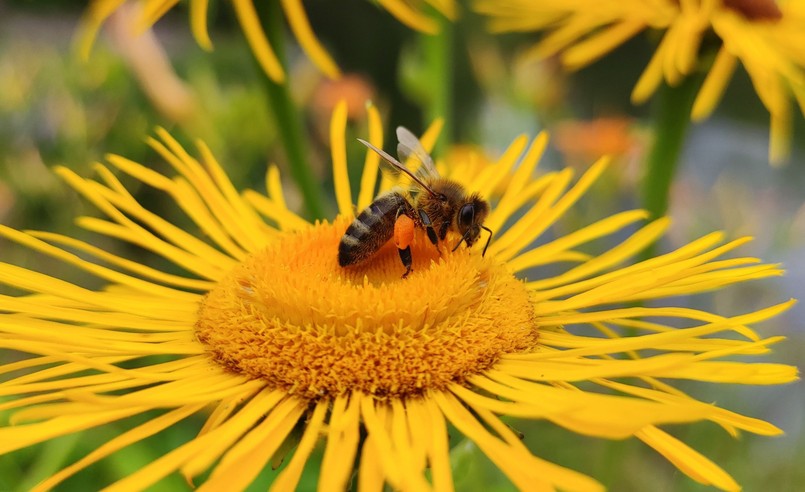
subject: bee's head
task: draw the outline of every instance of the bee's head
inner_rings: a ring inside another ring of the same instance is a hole
[[[475,194],[469,197],[468,201],[461,206],[458,212],[456,220],[458,230],[462,237],[456,247],[464,240],[470,248],[476,242],[479,237],[482,228],[489,230],[488,228],[483,227],[483,223],[489,211],[489,207],[486,201],[482,199],[479,195]],[[488,241],[484,249],[484,254],[489,243]]]

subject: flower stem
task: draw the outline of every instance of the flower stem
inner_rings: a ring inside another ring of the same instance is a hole
[[[309,164],[301,114],[291,95],[288,83],[277,83],[265,76],[265,86],[274,120],[288,160],[291,174],[303,197],[309,219],[324,218],[324,208],[321,191]],[[257,8],[268,39],[287,75],[288,74],[285,48],[283,14],[279,0],[264,2],[263,8]]]
[[[438,118],[443,118],[444,124],[442,132],[443,137],[438,140],[434,150],[434,154],[441,154],[444,146],[455,140],[453,112],[454,78],[454,23],[435,11],[433,17],[439,24],[439,32],[434,35],[422,35],[426,71],[429,83],[430,95],[430,100],[425,109],[425,117],[426,125]]]
[[[662,217],[668,209],[670,187],[673,181],[690,121],[690,112],[701,79],[696,76],[689,76],[675,88],[664,84],[659,90],[654,109],[654,140],[647,159],[647,172],[644,178],[642,196],[644,208],[649,212],[652,219]]]
[[[672,87],[665,84],[658,91],[653,110],[654,138],[646,163],[646,171],[642,185],[642,203],[652,220],[664,216],[668,210],[670,192],[687,132],[690,125],[690,112],[702,79],[699,75],[689,75],[678,86]],[[657,245],[651,245],[643,253],[644,260],[654,256]]]

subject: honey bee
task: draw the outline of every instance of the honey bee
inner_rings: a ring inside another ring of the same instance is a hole
[[[361,143],[381,156],[391,167],[392,172],[405,174],[412,180],[414,196],[410,196],[401,190],[392,190],[380,195],[355,218],[342,237],[339,246],[338,260],[342,267],[361,263],[369,259],[386,243],[393,238],[403,265],[406,269],[402,279],[412,271],[412,258],[410,245],[413,240],[415,227],[425,229],[429,239],[440,253],[439,242],[444,241],[450,229],[462,235],[451,251],[455,251],[464,242],[469,248],[479,239],[482,229],[490,233],[481,255],[486,253],[493,232],[482,224],[489,213],[489,204],[476,193],[468,195],[459,183],[439,176],[432,159],[416,136],[404,127],[397,127],[398,144],[397,151],[401,161],[406,162],[410,157],[419,160],[421,165],[416,173],[381,149],[362,139],[358,139]]]

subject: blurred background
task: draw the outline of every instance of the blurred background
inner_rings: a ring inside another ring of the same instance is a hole
[[[163,126],[188,146],[198,137],[207,142],[238,188],[263,189],[266,164],[277,163],[285,177],[290,176],[268,107],[263,75],[254,62],[230,7],[213,1],[209,25],[216,50],[207,54],[193,41],[183,5],[167,14],[146,38],[130,41],[112,18],[97,42],[89,64],[79,60],[71,46],[85,2],[0,1],[0,223],[16,228],[52,230],[100,243],[98,239],[73,225],[74,216],[96,213],[48,169],[64,165],[83,175],[92,174],[92,165],[110,151],[161,170],[168,169],[143,142],[156,126]],[[437,156],[458,158],[468,151],[493,161],[517,135],[550,131],[551,147],[540,165],[543,170],[571,166],[582,170],[602,154],[614,155],[612,168],[556,228],[559,235],[618,211],[639,207],[636,190],[651,132],[647,119],[651,105],[633,106],[628,97],[653,48],[651,42],[640,36],[586,69],[568,75],[553,61],[522,63],[516,55],[533,35],[492,36],[484,31],[482,21],[465,8],[455,31],[453,122],[443,140],[464,144],[438,148]],[[805,298],[805,124],[797,114],[793,152],[785,166],[768,165],[768,114],[740,68],[713,117],[691,127],[670,201],[673,226],[658,250],[667,251],[714,230],[724,230],[729,238],[746,235],[756,238],[738,253],[785,265],[786,276],[737,286],[680,302],[726,315],[742,313],[791,298]],[[338,82],[325,79],[289,40],[291,92],[303,112],[311,166],[321,188],[329,218],[335,215],[327,134],[331,109],[341,97],[349,101],[350,133],[366,134],[364,101],[372,99],[382,111],[387,135],[399,124],[418,132],[425,126],[428,89],[421,74],[420,37],[367,0],[341,0],[337,9],[325,0],[304,2],[314,29],[345,73]],[[726,386],[686,383],[677,385],[699,398],[747,415],[769,420],[787,433],[776,438],[746,435],[736,442],[712,423],[668,428],[670,432],[718,463],[748,490],[801,490],[805,477],[805,387],[802,382],[782,387]],[[511,425],[524,434],[526,443],[539,456],[594,476],[613,490],[704,490],[638,441],[608,442],[588,439],[545,424],[511,420]],[[0,458],[0,491],[21,491],[120,432],[113,424],[87,434],[60,439]],[[133,446],[66,482],[62,490],[92,490],[144,465],[194,434],[195,428],[177,428]],[[468,442],[452,450],[458,490],[513,490],[513,486]],[[757,328],[762,335],[787,335],[766,360],[800,365],[805,348],[805,306],[801,304]],[[0,239],[0,260],[94,287],[75,270]],[[181,223],[168,200],[150,189],[132,190],[145,206]],[[168,267],[133,247],[101,240],[100,246],[153,266]],[[176,475],[152,490],[183,490],[191,487]],[[301,209],[301,199],[290,180],[285,188],[291,208]],[[308,466],[302,484],[315,487],[315,463]],[[360,146],[349,144],[351,162],[362,162]],[[268,472],[253,490],[263,490],[272,473]]]

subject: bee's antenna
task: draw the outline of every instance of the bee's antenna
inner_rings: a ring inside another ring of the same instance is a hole
[[[482,253],[482,257],[484,256],[488,248],[491,241],[491,238],[493,234],[492,230],[486,226],[480,225],[480,227],[488,232],[489,232],[489,237],[484,248]]]

